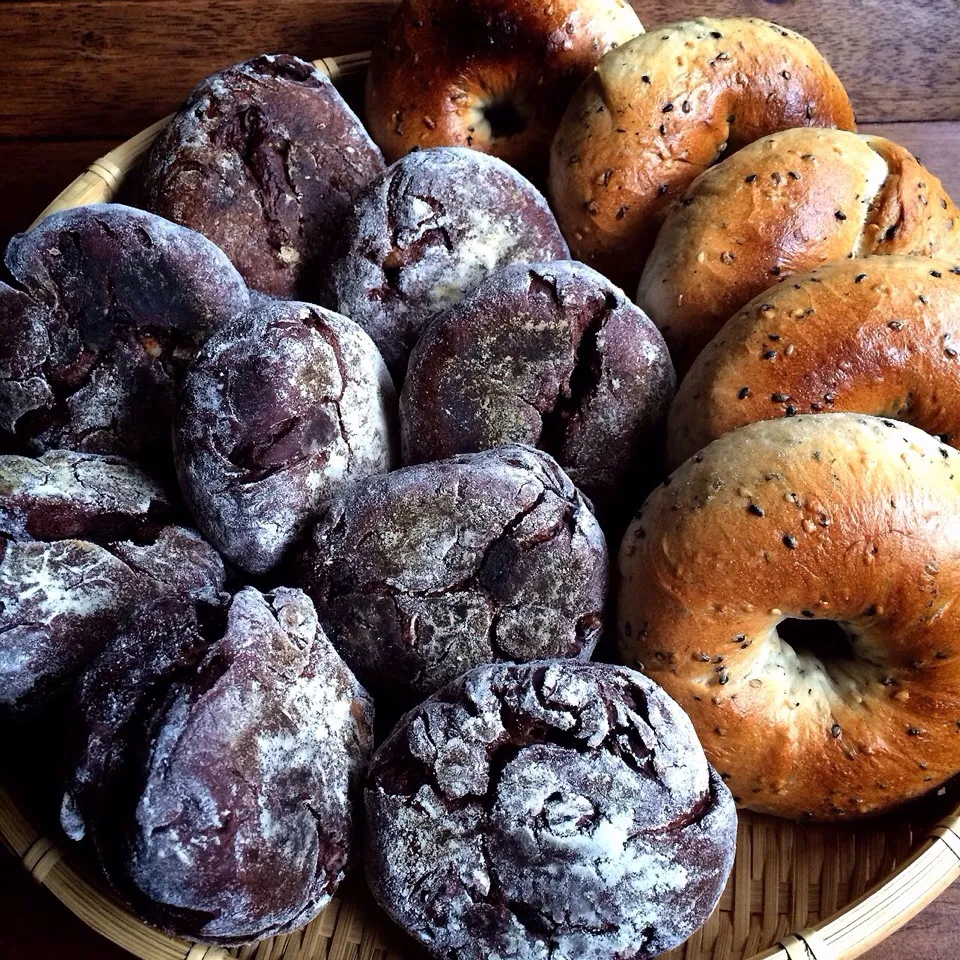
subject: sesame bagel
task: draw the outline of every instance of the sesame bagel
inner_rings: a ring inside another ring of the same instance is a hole
[[[960,771],[960,566],[960,454],[910,424],[840,412],[753,423],[716,440],[681,467],[649,497],[625,535],[620,554],[619,644],[626,664],[643,667],[690,714],[708,756],[744,807],[790,818],[838,819],[877,812],[918,796]]]
[[[414,149],[439,146],[467,146],[498,157],[529,174],[545,175],[550,142],[566,105],[579,84],[604,53],[644,31],[638,17],[625,0],[553,0],[549,3],[530,3],[523,0],[404,0],[394,14],[383,38],[373,51],[367,76],[365,116],[374,139],[391,162]]]
[[[831,260],[892,254],[960,259],[960,213],[941,185],[907,150],[884,138],[833,130],[795,129],[774,134],[748,146],[699,177],[666,218],[638,285],[637,302],[660,326],[681,375],[732,314],[763,291],[797,271],[811,269]]]
[[[795,32],[756,18],[702,18],[673,24],[635,38],[604,57],[570,102],[551,147],[550,188],[552,203],[574,256],[590,264],[631,292],[634,288],[668,207],[701,172],[726,154],[774,131],[803,126],[854,128],[853,109],[839,80],[813,44]]]
[[[804,413],[854,411],[906,421],[958,448],[960,440],[960,265],[917,257],[894,256],[833,262],[766,291],[730,320],[701,353],[686,376],[669,414],[668,461],[674,467],[722,434],[752,422]]]

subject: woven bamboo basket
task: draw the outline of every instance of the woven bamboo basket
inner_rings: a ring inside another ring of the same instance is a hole
[[[714,915],[686,943],[664,955],[665,960],[852,960],[875,946],[926,907],[960,875],[960,785],[940,789],[937,796],[891,818],[852,824],[799,824],[742,812],[734,870]],[[347,881],[321,915],[300,931],[234,950],[188,942],[167,936],[136,919],[111,893],[93,869],[36,826],[22,799],[0,786],[0,838],[33,876],[87,925],[142,960],[406,960],[420,960],[425,955],[382,914],[357,876]],[[94,163],[45,209],[38,219],[65,208],[112,200],[165,124],[168,117],[136,135]],[[365,72],[367,53],[314,61],[334,82]]]

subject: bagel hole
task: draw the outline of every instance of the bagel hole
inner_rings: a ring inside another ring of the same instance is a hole
[[[491,137],[495,139],[509,137],[521,133],[526,127],[526,122],[524,118],[511,101],[507,100],[500,100],[486,105],[483,109],[484,119],[490,128]]]
[[[798,653],[806,653],[824,661],[853,658],[855,655],[852,635],[840,622],[828,619],[804,618],[787,618],[778,623],[776,630],[781,640],[789,645]]]

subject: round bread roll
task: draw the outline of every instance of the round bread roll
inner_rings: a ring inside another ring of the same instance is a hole
[[[391,162],[413,149],[445,145],[469,147],[497,156],[526,173],[546,173],[549,144],[572,93],[604,53],[644,31],[632,7],[623,0],[561,0],[547,4],[532,4],[519,0],[405,0],[395,12],[385,34],[374,49],[367,75],[365,115],[373,136]]]
[[[34,462],[15,456],[0,457],[0,719],[34,720],[62,704],[77,674],[98,654],[135,605],[145,598],[183,592],[213,600],[223,587],[225,572],[219,555],[193,531],[166,524],[173,514],[169,500],[151,479],[123,460],[55,451]]]
[[[798,271],[808,270],[832,260],[880,255],[960,258],[960,212],[943,190],[941,183],[903,148],[883,138],[830,130],[794,129],[763,138],[701,175],[666,218],[640,280],[636,300],[662,330],[680,376],[733,313],[760,293]]]
[[[668,461],[675,467],[721,434],[751,422],[805,413],[855,411],[907,421],[957,448],[960,440],[960,265],[924,258],[897,256],[833,262],[764,292],[731,320],[700,354],[684,380],[669,414]]]
[[[170,427],[175,387],[186,365],[207,336],[222,323],[249,307],[248,289],[223,252],[200,234],[148,213],[121,205],[105,204],[68,209],[50,216],[30,232],[12,238],[4,261],[15,287],[0,282],[0,428],[31,453],[60,448],[125,455],[163,469],[170,464]]]
[[[575,257],[595,267],[627,290],[633,291],[670,203],[684,192],[694,178],[722,156],[772,132],[799,126],[854,128],[853,110],[839,79],[810,42],[794,32],[757,18],[701,18],[669,25],[632,40],[604,57],[570,102],[552,145],[549,177],[551,203]]]
[[[90,838],[113,889],[146,921],[172,934],[206,942],[241,943],[288,932],[311,921],[329,901],[342,878],[354,840],[353,809],[372,744],[373,705],[317,625],[314,608],[300,591],[280,587],[268,595],[246,587],[233,598],[227,610],[171,596],[144,607],[87,671],[80,682],[70,755],[71,768],[61,814],[63,828],[72,839]]]
[[[440,315],[430,326],[412,354],[401,400],[402,436],[405,462],[422,462],[493,447],[505,442],[524,442],[546,449],[605,515],[619,506],[650,464],[659,460],[666,412],[675,389],[675,375],[663,340],[650,320],[604,277],[580,263],[566,262],[509,266],[494,274],[457,305]]]
[[[326,507],[295,566],[301,584],[315,602],[320,620],[341,654],[367,687],[403,705],[415,702],[476,665],[499,660],[534,660],[546,657],[590,657],[602,630],[608,583],[608,559],[603,533],[579,492],[549,456],[528,446],[506,445],[493,450],[407,468],[355,483],[337,492]]]
[[[211,239],[227,254],[251,288],[283,298],[316,296],[318,279],[351,204],[359,190],[384,169],[383,157],[329,79],[311,64],[289,55],[261,56],[220,71],[199,84],[154,143],[143,174],[144,206],[153,212],[194,229]]]
[[[34,458],[11,455],[0,456],[0,538],[18,540],[100,539],[142,541],[156,534],[160,528],[176,519],[177,510],[167,492],[153,479],[131,462],[118,457],[56,450]]]
[[[374,757],[365,791],[368,830],[366,866],[373,895],[398,924],[442,960],[481,960],[507,956],[516,960],[650,958],[682,942],[712,914],[733,865],[737,819],[731,794],[707,762],[685,713],[650,680],[624,667],[550,660],[526,665],[483,665],[450,684],[404,718]]]
[[[650,496],[626,533],[620,553],[619,643],[626,663],[640,666],[689,713],[706,751],[740,803],[756,811],[791,818],[839,819],[880,812],[924,793],[960,771],[960,610],[954,602],[960,587],[960,454],[924,432],[901,422],[841,412],[754,423],[719,438],[689,460]]]
[[[361,325],[377,345],[397,383],[402,380],[410,352],[432,316],[456,302],[496,269],[511,263],[565,259],[570,254],[546,201],[529,182],[501,160],[464,148],[437,148],[413,153],[398,161],[362,192],[345,224],[343,237],[331,266],[332,307]]]
[[[264,573],[276,566],[322,505],[338,487],[350,481],[397,467],[396,394],[390,376],[373,342],[355,323],[327,310],[304,303],[272,300],[226,325],[207,341],[186,377],[174,422],[174,455],[183,494],[201,530],[222,553],[248,573]]]

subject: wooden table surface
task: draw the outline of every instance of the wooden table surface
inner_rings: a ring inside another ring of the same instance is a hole
[[[89,162],[171,110],[195,82],[222,65],[265,51],[285,51],[312,58],[366,50],[388,15],[394,0],[220,0],[216,4],[190,0],[0,0],[0,243],[27,224],[50,199]],[[698,14],[749,14],[777,20],[806,34],[828,56],[855,103],[861,130],[885,134],[912,149],[960,200],[960,0],[650,0],[633,0],[646,26]],[[0,956],[6,960],[121,960],[125,955],[84,928],[45,892],[33,886],[10,856],[0,852]],[[955,886],[911,924],[868,955],[870,960],[953,960],[960,957],[960,887]]]

